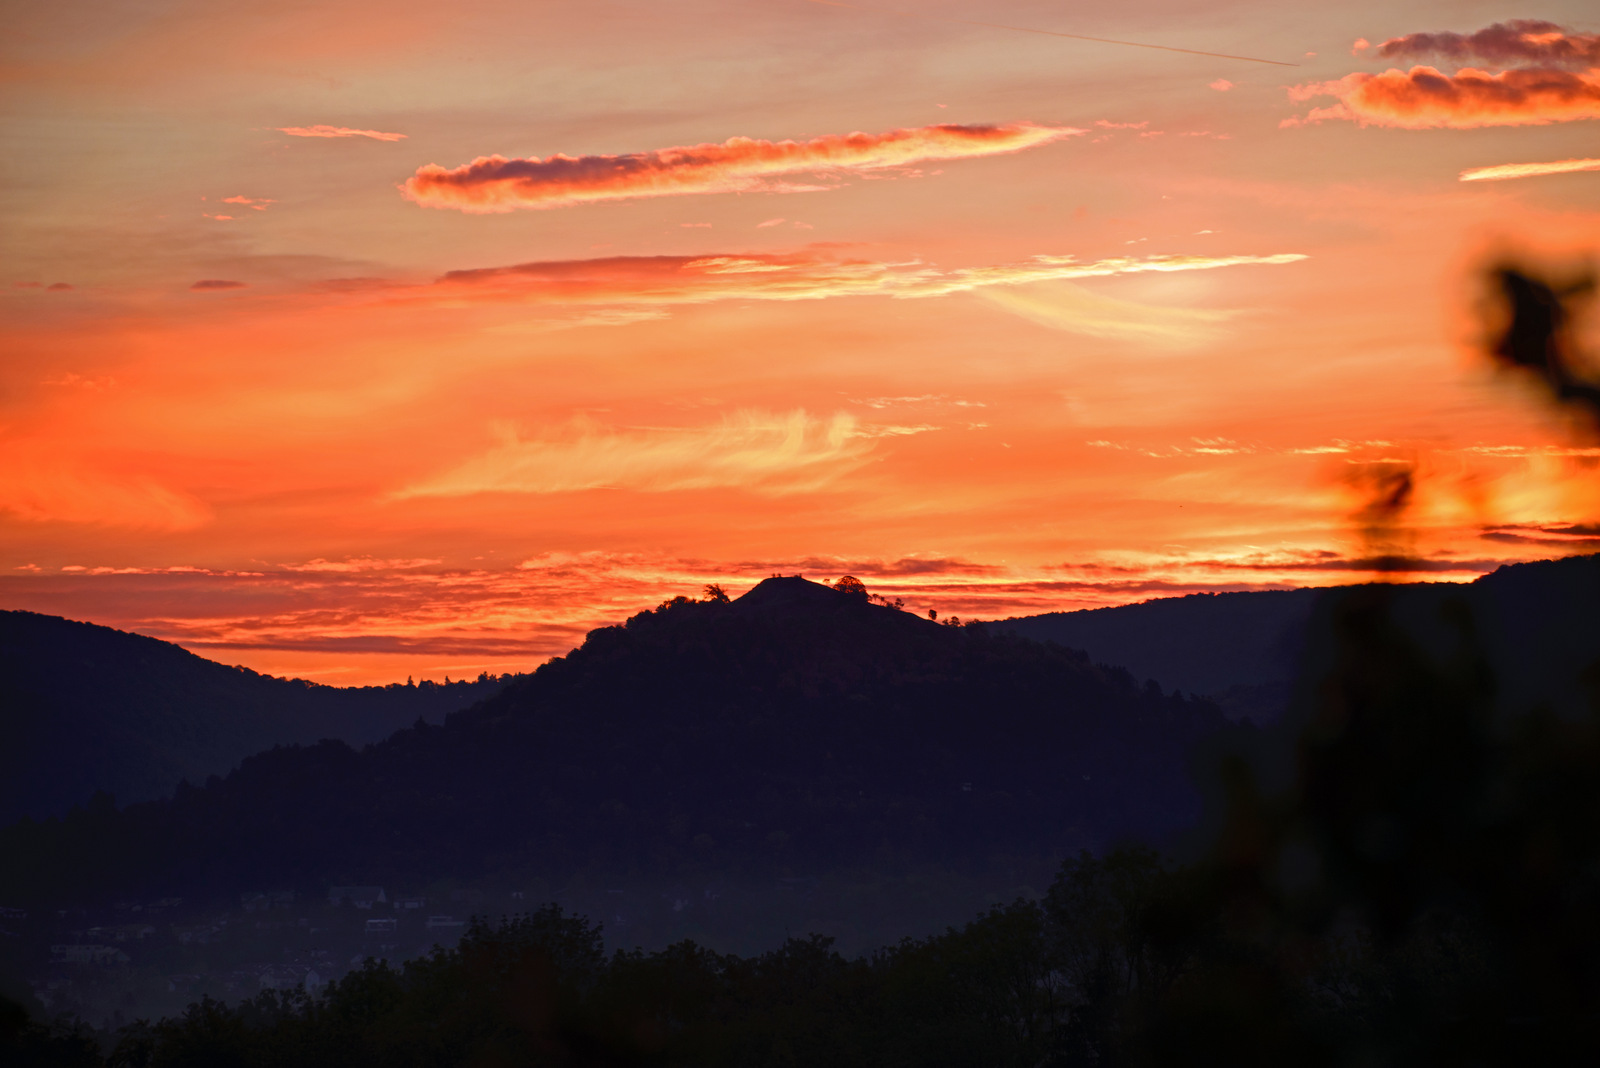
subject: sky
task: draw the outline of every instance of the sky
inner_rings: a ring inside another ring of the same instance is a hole
[[[1467,581],[1504,563],[1600,549],[1600,439],[1482,354],[1496,308],[1486,268],[1508,257],[1577,280],[1600,245],[1600,28],[1590,4],[1159,2],[700,0],[200,3],[192,0],[7,2],[0,79],[0,604],[157,635],[217,661],[342,685],[526,670],[600,626],[714,582],[736,595],[770,574],[857,578],[915,612],[988,619],[1183,594],[1400,579]],[[1600,351],[1593,319],[1574,323],[1576,348]]]

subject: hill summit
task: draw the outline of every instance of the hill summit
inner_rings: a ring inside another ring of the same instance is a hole
[[[1128,672],[1092,665],[1082,653],[970,627],[941,625],[852,593],[796,578],[771,578],[736,600],[679,598],[589,634],[583,646],[439,725],[419,724],[359,751],[341,743],[281,747],[248,759],[228,778],[155,802],[0,832],[0,849],[23,860],[0,875],[0,892],[13,901],[137,892],[230,893],[253,887],[490,877],[666,879],[694,872],[794,877],[862,863],[982,864],[998,854],[1058,854],[1130,834],[1159,835],[1191,824],[1199,805],[1184,769],[1194,741],[1225,724],[1216,706],[1136,684]]]

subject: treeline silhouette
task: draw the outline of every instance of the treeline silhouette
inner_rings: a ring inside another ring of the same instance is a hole
[[[566,880],[579,871],[606,878],[807,876],[849,864],[922,861],[969,867],[1006,851],[1053,854],[1135,833],[1160,837],[1192,824],[1200,803],[1186,766],[1194,742],[1226,726],[1216,706],[1139,685],[1124,671],[1093,666],[1081,653],[969,627],[944,626],[803,579],[770,579],[736,601],[678,599],[590,635],[582,647],[438,726],[419,723],[359,752],[341,743],[280,747],[247,759],[228,777],[119,810],[108,796],[62,820],[24,821],[1,831],[0,900],[57,905],[133,895],[225,896],[265,885],[298,887],[317,894],[330,882],[424,883],[433,879]]]
[[[0,611],[0,728],[7,743],[0,750],[0,824],[63,815],[101,790],[129,804],[169,795],[182,780],[200,784],[212,775],[226,775],[241,759],[276,745],[336,738],[357,746],[376,741],[421,718],[433,722],[499,691],[511,678],[487,676],[442,684],[336,687],[268,676],[207,660],[169,642],[96,625],[25,611]]]

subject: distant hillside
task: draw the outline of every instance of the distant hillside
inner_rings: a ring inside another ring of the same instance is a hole
[[[118,812],[103,804],[62,823],[15,826],[0,832],[0,852],[19,861],[0,868],[0,901],[60,900],[128,893],[226,893],[263,885],[320,887],[331,881],[425,881],[435,878],[682,878],[698,873],[800,878],[845,864],[919,862],[971,867],[1008,854],[1055,855],[1132,834],[1161,835],[1191,824],[1199,804],[1185,765],[1195,742],[1226,724],[1216,706],[1138,686],[1125,671],[1097,667],[1076,652],[970,627],[944,626],[794,577],[768,580],[734,602],[677,600],[590,634],[582,647],[438,726],[418,725],[359,753],[340,743],[275,749],[247,760],[227,779]]]
[[[1270,719],[1284,709],[1297,679],[1317,677],[1317,665],[1306,662],[1307,650],[1329,647],[1308,637],[1323,627],[1334,604],[1358,586],[1314,589],[1191,595],[1117,607],[1016,618],[987,624],[992,629],[1084,650],[1094,662],[1122,665],[1139,678],[1218,700],[1230,715]],[[1502,707],[1518,712],[1546,700],[1569,712],[1581,707],[1583,698],[1576,685],[1581,673],[1600,658],[1600,554],[1556,560],[1505,566],[1469,584],[1435,583],[1394,584],[1397,619],[1415,636],[1439,652],[1453,638],[1438,611],[1445,602],[1459,600],[1469,608],[1499,684]]]
[[[505,683],[493,679],[437,685],[337,688],[269,677],[206,660],[173,644],[105,627],[24,611],[0,611],[0,789],[0,825],[28,816],[61,815],[103,789],[124,803],[148,800],[170,793],[183,779],[199,785],[212,775],[225,775],[245,757],[276,745],[336,738],[357,746],[376,741],[419,719],[440,723],[445,715],[499,691]]]

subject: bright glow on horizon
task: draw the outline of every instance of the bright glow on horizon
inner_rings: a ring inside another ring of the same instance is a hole
[[[278,10],[87,0],[17,9],[1,50],[11,111],[4,135],[16,173],[0,211],[7,255],[0,296],[0,603],[152,633],[224,662],[347,684],[525,669],[580,642],[585,631],[716,581],[737,594],[774,571],[830,580],[848,572],[919,612],[992,618],[1198,592],[1402,578],[1466,582],[1503,562],[1600,550],[1600,494],[1591,441],[1478,360],[1483,265],[1509,248],[1578,272],[1600,246],[1600,213],[1586,178],[1500,184],[1504,179],[1591,171],[1599,43],[1575,0],[1539,12],[1558,28],[1531,34],[1421,5],[1281,8],[1255,0],[1203,12],[1173,0],[1072,18],[1028,0],[987,7],[937,0],[905,19],[831,6],[621,0],[603,16],[580,6],[434,5],[348,0]],[[1360,518],[1374,471],[1412,470],[1414,504],[1381,538]],[[971,25],[968,16],[1075,37]],[[1292,71],[1251,59],[1304,57]]]

